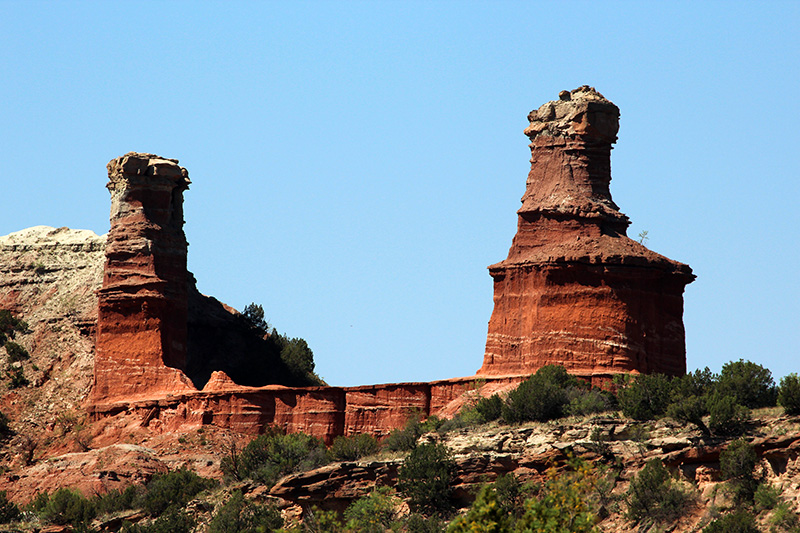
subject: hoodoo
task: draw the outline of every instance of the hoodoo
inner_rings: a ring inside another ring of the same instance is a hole
[[[694,278],[690,267],[655,253],[626,235],[629,219],[619,211],[610,194],[610,153],[618,131],[619,109],[593,88],[584,86],[574,90],[561,92],[557,101],[552,101],[531,112],[525,133],[531,141],[532,164],[518,216],[518,228],[507,259],[488,268],[494,281],[494,308],[489,324],[484,362],[477,374],[490,376],[528,374],[547,364],[561,364],[570,372],[600,384],[615,374],[633,371],[677,375],[685,373],[685,336],[683,324],[683,291]]]
[[[183,193],[190,183],[186,169],[179,166],[178,161],[149,154],[129,153],[112,161],[107,165],[109,180],[107,187],[111,194],[111,226],[106,245],[106,262],[102,287],[99,291],[98,319],[94,383],[91,403],[96,404],[195,390],[182,371],[186,365],[189,274],[186,267],[187,243],[183,230]]]

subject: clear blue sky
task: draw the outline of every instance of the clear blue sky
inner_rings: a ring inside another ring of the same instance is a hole
[[[777,376],[799,371],[799,283],[800,2],[135,2],[0,2],[0,235],[39,224],[107,232],[109,208],[105,164],[128,151],[152,152],[182,161],[194,183],[184,197],[190,266],[202,291],[240,309],[251,301],[262,304],[271,323],[287,335],[305,337],[315,353],[318,372],[333,385],[431,380],[472,374],[480,367],[492,304],[492,282],[485,267],[507,257],[531,156],[523,132],[527,113],[566,89],[591,84],[621,108],[621,131],[612,158],[612,197],[633,222],[629,236],[647,229],[653,250],[691,265],[698,277],[684,295],[689,369],[745,358],[767,366]]]

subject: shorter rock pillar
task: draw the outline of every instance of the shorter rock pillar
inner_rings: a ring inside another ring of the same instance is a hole
[[[107,187],[111,194],[111,226],[106,245],[106,261],[103,284],[99,292],[98,322],[94,382],[91,403],[98,404],[156,398],[195,389],[182,371],[186,364],[187,336],[188,288],[191,277],[186,268],[187,243],[183,230],[183,193],[190,183],[186,169],[178,165],[178,161],[149,154],[129,153],[107,164],[109,180]]]

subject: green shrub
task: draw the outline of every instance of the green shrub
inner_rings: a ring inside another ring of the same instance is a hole
[[[221,467],[225,476],[240,479],[249,478],[271,487],[283,476],[290,473],[309,470],[325,464],[329,462],[327,451],[321,440],[303,433],[283,434],[275,430],[271,431],[252,440],[242,451],[234,461],[231,457],[225,457],[222,462]]]
[[[508,394],[502,408],[502,416],[505,421],[511,423],[518,423],[528,421],[546,421],[564,416],[566,406],[569,402],[568,388],[577,386],[577,379],[569,375],[563,367],[556,365],[546,365]]]
[[[523,504],[526,496],[530,491],[530,486],[522,484],[513,473],[508,473],[500,476],[490,485],[497,495],[500,505],[504,512],[516,518],[524,512]]]
[[[24,347],[17,343],[13,341],[8,341],[5,343],[5,347],[8,357],[8,361],[13,363],[19,361],[30,358],[30,354],[28,352]]]
[[[787,415],[800,415],[800,377],[795,372],[781,378],[778,396],[778,402],[784,409]]]
[[[787,502],[781,500],[775,507],[769,522],[785,531],[796,533],[800,528],[800,519],[796,513],[792,510],[791,505]]]
[[[110,491],[93,499],[98,514],[100,515],[113,513],[134,508],[137,503],[142,497],[144,489],[141,485],[130,485],[123,490],[115,489]]]
[[[664,415],[670,402],[671,386],[669,377],[659,374],[639,374],[616,377],[615,382],[617,386],[617,401],[625,416],[638,420],[654,420]]]
[[[598,479],[596,471],[588,462],[578,459],[570,460],[571,471],[559,472],[554,469],[548,470],[547,479],[540,492],[538,497],[529,499],[525,503],[525,512],[516,523],[516,531],[524,532],[533,531],[539,532],[592,533],[598,531],[595,526],[596,518],[592,503],[592,494],[596,491]]]
[[[688,497],[681,488],[677,486],[667,470],[659,459],[651,459],[631,482],[627,493],[628,517],[634,521],[661,522],[672,520],[680,516],[688,502]]]
[[[766,482],[760,483],[755,491],[753,500],[757,510],[770,510],[776,507],[780,501],[780,490],[771,484]]]
[[[383,486],[375,489],[372,493],[353,502],[346,510],[344,514],[347,530],[370,533],[382,533],[392,528],[394,522],[396,501],[399,500],[391,488]]]
[[[706,434],[710,433],[709,429],[703,421],[703,417],[708,414],[707,403],[705,399],[691,394],[690,396],[679,398],[668,406],[666,414],[677,421],[681,422],[694,424]]]
[[[445,529],[445,525],[441,519],[437,516],[427,517],[417,513],[412,513],[407,516],[403,522],[403,531],[407,533],[444,533]]]
[[[260,505],[246,500],[240,490],[233,492],[227,502],[217,510],[209,525],[209,533],[256,533],[276,530],[283,526],[283,520],[279,510],[273,505]]]
[[[727,514],[717,518],[703,529],[703,533],[759,533],[759,529],[756,527],[755,518],[748,510],[739,510],[732,513]]]
[[[494,489],[489,485],[484,485],[480,491],[475,501],[466,514],[458,517],[452,521],[447,529],[447,533],[471,533],[475,532],[488,533],[503,533],[511,530],[512,522],[511,517],[504,510],[500,499]]]
[[[573,388],[568,392],[569,402],[565,409],[567,413],[574,416],[583,416],[608,411],[614,403],[613,396],[606,392],[596,388],[586,390],[579,388]]]
[[[146,525],[142,524],[132,525],[126,523],[122,530],[123,533],[190,533],[196,528],[196,521],[184,511],[174,507],[170,507],[165,513]]]
[[[21,514],[20,510],[17,505],[8,500],[6,491],[0,491],[0,524],[7,524],[20,518]]]
[[[14,337],[15,332],[25,332],[28,328],[27,323],[14,317],[9,310],[0,309],[0,346],[2,346],[8,337]]]
[[[340,461],[353,461],[366,456],[372,455],[378,452],[379,446],[377,441],[374,436],[367,434],[357,434],[349,436],[337,436],[331,445],[330,452],[332,459]]]
[[[743,439],[739,439],[730,443],[720,454],[720,469],[722,479],[729,481],[733,487],[737,500],[751,502],[760,480],[755,473],[755,468],[758,462],[758,458],[753,446]]]
[[[242,314],[243,317],[251,327],[257,330],[262,335],[269,335],[273,329],[265,319],[264,311],[262,306],[258,305],[253,302],[244,307]]]
[[[383,442],[384,447],[392,451],[410,451],[416,447],[418,439],[425,432],[418,415],[414,415],[408,420],[403,428],[396,429],[391,432]]]
[[[0,442],[4,441],[13,436],[14,432],[10,426],[10,421],[8,417],[4,413],[0,412]]]
[[[679,377],[671,379],[671,400],[675,401],[692,396],[701,397],[714,387],[717,379],[707,366],[703,370],[698,369]]]
[[[732,396],[738,404],[751,408],[775,406],[777,398],[777,390],[770,371],[758,364],[742,360],[727,363],[723,366],[717,381],[716,388],[723,396]]]
[[[412,450],[398,470],[398,489],[409,501],[409,505],[412,511],[428,514],[445,513],[450,510],[451,506],[452,480],[456,473],[456,465],[445,445],[434,443],[424,443]]]
[[[94,504],[80,493],[66,488],[61,488],[52,494],[42,493],[38,494],[32,504],[34,511],[45,522],[57,525],[66,525],[79,526],[88,524],[96,515]]]
[[[11,390],[27,386],[29,384],[29,380],[25,377],[23,368],[21,366],[17,367],[12,366],[8,365],[6,369],[6,377],[9,378],[9,382],[8,386]]]
[[[750,419],[750,410],[743,406],[737,403],[735,397],[716,391],[707,399],[707,404],[709,415],[709,427],[712,433],[723,435],[740,435],[745,432],[746,426]]]
[[[142,496],[140,502],[141,508],[151,516],[160,516],[170,508],[175,507],[179,508],[184,506],[199,493],[204,490],[213,488],[218,484],[215,480],[203,478],[185,468],[155,476],[146,486],[146,490]]]
[[[456,429],[475,427],[485,423],[486,421],[475,408],[475,406],[468,406],[463,408],[451,419],[444,420],[442,424],[438,426],[436,430],[440,435],[444,435],[449,432]]]
[[[498,394],[494,394],[488,398],[481,398],[475,403],[474,408],[480,418],[484,422],[488,422],[496,420],[501,417],[503,401]]]
[[[307,510],[303,517],[302,531],[310,533],[345,533],[344,525],[341,519],[340,513],[334,510],[323,510],[316,507]]]

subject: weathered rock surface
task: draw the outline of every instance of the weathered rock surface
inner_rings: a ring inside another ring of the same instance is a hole
[[[583,86],[531,112],[526,135],[531,139],[531,168],[518,217],[518,228],[507,259],[488,268],[494,280],[494,310],[489,324],[484,361],[478,375],[530,374],[545,364],[561,364],[573,373],[601,383],[614,374],[634,371],[678,375],[685,372],[685,337],[682,316],[684,287],[695,278],[688,266],[658,255],[625,235],[629,221],[612,200],[610,192],[610,154],[618,129],[619,109],[592,88]]]
[[[154,450],[131,444],[116,444],[111,446],[85,452],[70,453],[50,458],[8,476],[0,482],[10,499],[20,502],[28,502],[36,493],[51,492],[56,488],[67,487],[78,490],[87,495],[102,494],[115,489],[122,489],[132,484],[140,484],[149,481],[153,475],[169,471],[168,465],[159,458]]]
[[[188,173],[176,161],[149,154],[129,153],[108,163],[109,189],[112,198],[111,226],[106,245],[106,262],[103,285],[99,293],[97,347],[91,403],[100,404],[115,400],[145,398],[160,394],[193,390],[193,386],[182,371],[186,365],[188,301],[187,243],[183,230],[183,192],[189,185]]]
[[[732,501],[725,500],[719,477],[719,454],[733,439],[704,437],[697,429],[687,428],[667,420],[657,422],[641,423],[605,415],[586,420],[562,420],[513,426],[488,425],[476,428],[458,430],[443,437],[436,434],[424,435],[423,440],[442,442],[450,449],[459,468],[454,482],[454,496],[460,505],[468,506],[482,484],[496,480],[501,474],[514,473],[521,481],[544,482],[550,468],[562,471],[571,456],[580,456],[601,468],[605,465],[609,496],[623,498],[630,482],[649,460],[658,458],[679,477],[686,490],[695,501],[695,508],[672,526],[674,531],[700,531],[714,513],[732,505]],[[271,489],[270,494],[307,508],[313,506],[328,509],[342,509],[355,499],[370,493],[376,485],[395,486],[402,461],[397,458],[369,458],[363,461],[336,463],[314,470],[284,477]],[[800,425],[797,417],[766,416],[756,419],[750,440],[760,459],[758,473],[783,491],[783,496],[796,511],[800,504]],[[599,525],[602,531],[627,531],[631,524],[624,518],[624,504],[602,520]]]
[[[0,400],[0,410],[14,421],[16,430],[34,437],[58,417],[74,411],[90,391],[94,354],[94,340],[97,304],[96,289],[100,286],[103,271],[105,236],[98,236],[91,231],[38,226],[0,237],[0,309],[8,309],[28,323],[28,331],[16,335],[16,340],[28,350],[32,358],[18,362],[30,386],[6,392]],[[8,384],[4,375],[0,387],[6,389]]]

